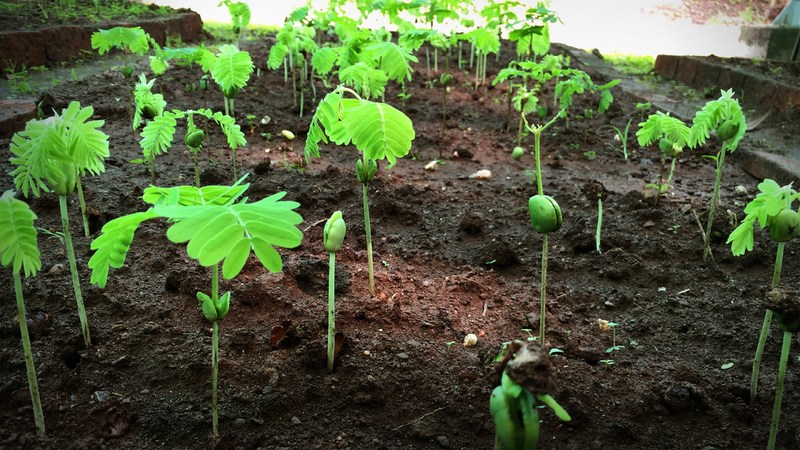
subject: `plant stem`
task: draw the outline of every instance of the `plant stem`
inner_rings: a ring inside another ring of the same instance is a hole
[[[764,318],[758,342],[752,370],[750,398],[752,405],[756,399],[759,378],[760,366],[766,341],[768,336],[773,314],[772,310],[767,309]],[[785,242],[779,242],[776,254],[775,264],[772,281],[772,288],[777,287],[780,281],[781,270],[784,251]]]
[[[374,297],[375,293],[374,284],[374,277],[373,262],[372,245],[370,221],[368,198],[368,189],[367,187],[368,183],[363,183],[363,202],[364,212],[365,228],[368,262],[369,284],[370,296]]]
[[[67,209],[67,196],[59,196],[59,200],[62,223],[62,228],[65,244],[67,251],[72,280],[73,288],[78,310],[85,346],[88,348],[91,344],[88,322],[82,296],[79,277],[73,244],[69,228],[69,221]]]
[[[200,150],[198,147],[197,151],[193,151],[191,152],[193,157],[194,166],[195,178],[195,184],[197,188],[200,188],[200,182],[199,167],[198,154]]]
[[[21,281],[19,272],[14,272],[13,277],[18,313],[18,319],[25,359],[29,390],[33,407],[34,417],[37,434],[37,438],[42,439],[46,438],[44,419],[40,397],[39,388],[32,353],[27,324],[26,314]]]
[[[219,320],[212,321],[212,434],[218,437],[218,379],[219,357]],[[219,284],[218,275],[218,263],[212,267],[212,300],[215,306],[218,301],[218,288]]]
[[[596,231],[596,249],[598,254],[602,253],[601,252],[601,240],[602,218],[603,213],[602,202],[602,198],[601,194],[598,194],[598,217]]]
[[[544,348],[545,342],[545,327],[546,305],[546,286],[547,266],[548,244],[548,234],[546,233],[542,235],[541,273],[540,296],[540,315],[539,319],[540,323],[539,332],[539,344]]]
[[[335,332],[335,253],[331,252],[329,255],[329,272],[328,295],[328,331],[327,354],[327,370],[332,373],[334,366]]]
[[[80,175],[78,174],[76,177],[76,185],[79,202],[82,218],[84,233],[86,238],[90,238],[90,233],[89,228],[88,219],[86,211],[86,204],[84,198]]]
[[[723,143],[722,147],[717,156],[717,162],[715,183],[711,203],[709,210],[706,228],[706,237],[703,257],[706,262],[711,254],[710,241],[711,243],[711,232],[716,208],[719,197],[720,185],[723,172],[723,167],[725,156],[727,149],[727,143]]]
[[[778,377],[771,421],[770,432],[767,450],[774,450],[776,443],[781,411],[781,407],[785,377],[792,338],[792,333],[788,331],[784,331],[782,348],[779,366]]]
[[[671,163],[666,182],[663,188],[663,192],[668,192],[671,186],[671,183],[676,169],[677,163],[677,157],[672,156],[674,157],[671,158]],[[707,236],[708,238],[708,233]]]
[[[542,172],[541,170],[540,151],[541,129],[537,127],[537,128],[533,130],[535,141],[534,151],[535,155],[535,168],[537,180],[537,195],[544,195],[543,191]]]

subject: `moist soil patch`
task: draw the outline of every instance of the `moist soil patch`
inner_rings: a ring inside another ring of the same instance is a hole
[[[208,290],[210,274],[165,237],[167,222],[147,221],[138,231],[123,269],[113,270],[105,290],[89,285],[90,240],[81,236],[77,199],[70,200],[70,216],[94,346],[84,349],[62,242],[40,233],[44,271],[23,282],[48,433],[47,441],[36,442],[19,337],[10,304],[0,324],[0,448],[281,448],[488,449],[494,442],[488,395],[498,381],[492,364],[504,341],[527,338],[538,326],[541,237],[530,229],[526,202],[536,189],[531,177],[533,155],[511,160],[518,117],[508,112],[505,86],[472,88],[472,72],[455,70],[442,133],[442,87],[427,88],[425,63],[418,63],[405,105],[397,97],[399,88],[390,84],[385,99],[411,117],[417,134],[411,154],[389,169],[384,164],[369,188],[376,267],[376,296],[369,296],[360,186],[355,177],[356,148],[322,146],[322,157],[303,166],[302,149],[310,114],[302,118],[281,72],[262,71],[236,99],[237,119],[247,134],[249,145],[238,152],[241,172],[249,172],[251,201],[282,191],[301,204],[303,245],[283,251],[284,271],[271,274],[252,258],[237,279],[222,282],[221,291],[232,291],[232,309],[220,328],[220,439],[210,439],[210,326],[201,313],[194,293]],[[561,204],[565,226],[549,238],[546,347],[563,350],[553,357],[558,386],[553,394],[574,420],[561,424],[549,410],[543,410],[541,449],[590,449],[761,448],[767,440],[781,337],[774,330],[767,342],[759,394],[753,406],[749,400],[750,373],[776,246],[765,232],[757,232],[754,252],[733,258],[724,241],[758,184],[736,165],[736,152],[726,162],[712,262],[703,263],[700,226],[712,192],[714,166],[700,154],[716,152],[719,143],[682,155],[672,191],[658,201],[642,196],[643,187],[661,176],[657,148],[639,148],[632,133],[628,138],[629,159],[625,161],[608,125],[623,127],[636,111],[634,99],[617,89],[611,110],[592,119],[557,123],[542,136],[544,190]],[[112,143],[105,174],[84,179],[93,240],[107,220],[146,208],[139,196],[151,181],[144,167],[128,162],[139,157],[138,134],[131,132],[128,103],[131,82],[114,70],[77,83],[68,83],[50,91],[58,108],[75,99],[93,107]],[[322,244],[322,225],[334,210],[342,210],[349,230],[337,258],[336,326],[346,339],[333,373],[325,371],[327,257]],[[191,90],[201,75],[197,69],[174,67],[156,81],[170,108],[223,107],[220,93]],[[779,448],[800,448],[800,377],[794,356],[787,372]],[[157,186],[193,184],[193,162],[181,143],[157,158]],[[232,178],[222,136],[212,128],[201,164],[203,184],[228,184]],[[41,228],[59,231],[58,200],[47,195],[30,201]],[[786,246],[782,283],[796,287],[800,281],[797,244]],[[263,40],[243,45],[262,68],[269,51]],[[498,62],[489,57],[489,80],[515,55],[505,44]],[[601,253],[595,249],[598,194],[604,202]],[[608,355],[613,336],[598,325],[598,319],[616,321],[616,343],[625,347]],[[2,185],[11,187],[10,164],[2,158]],[[593,107],[598,99],[580,98],[572,111]],[[479,169],[492,170],[490,180],[468,178]],[[461,345],[467,332],[479,336],[476,346]],[[11,276],[3,270],[1,282],[10,297]],[[293,143],[280,137],[284,128],[299,136]],[[552,105],[552,90],[544,89],[541,100]],[[431,160],[441,160],[434,172],[423,169]],[[318,99],[327,89],[318,83]],[[271,339],[280,330],[285,339]]]

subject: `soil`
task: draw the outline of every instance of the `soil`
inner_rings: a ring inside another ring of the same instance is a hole
[[[94,107],[112,144],[105,174],[84,179],[92,237],[82,237],[77,199],[70,202],[70,217],[93,341],[91,348],[83,348],[64,248],[58,239],[40,235],[44,270],[23,284],[27,307],[34,326],[33,347],[48,430],[47,441],[36,442],[19,337],[10,303],[0,329],[0,447],[60,449],[223,448],[492,449],[494,431],[487,400],[498,379],[492,364],[504,341],[527,338],[538,325],[541,236],[531,231],[526,205],[536,186],[531,181],[532,154],[511,160],[517,119],[507,111],[504,86],[471,88],[472,73],[458,72],[447,102],[447,124],[441,136],[442,90],[428,89],[423,61],[407,88],[412,97],[403,106],[391,84],[385,98],[412,118],[416,133],[412,153],[390,169],[383,166],[369,189],[376,268],[376,297],[369,296],[361,198],[354,167],[357,150],[323,145],[321,158],[302,168],[302,146],[310,115],[300,118],[282,71],[261,73],[237,97],[237,120],[248,133],[248,146],[237,152],[242,172],[250,172],[248,196],[252,201],[280,191],[301,204],[303,245],[283,251],[284,271],[270,274],[252,258],[237,279],[222,282],[221,289],[233,291],[231,311],[220,327],[220,439],[210,439],[210,328],[199,309],[194,292],[209,290],[210,274],[165,237],[167,222],[148,221],[138,230],[124,267],[113,271],[105,290],[89,284],[90,243],[107,220],[146,208],[139,196],[150,181],[147,171],[127,161],[141,157],[137,137],[132,136],[126,102],[131,83],[115,70],[49,91],[59,108],[74,98]],[[643,187],[660,179],[657,150],[639,148],[631,132],[626,161],[608,125],[623,127],[636,111],[633,98],[617,89],[611,110],[592,119],[556,123],[542,137],[544,190],[561,204],[565,226],[549,238],[546,347],[563,350],[551,358],[558,375],[554,397],[573,417],[563,424],[544,409],[540,449],[661,449],[760,448],[766,443],[776,381],[780,334],[774,330],[767,341],[758,399],[749,405],[749,379],[776,247],[765,232],[757,232],[754,252],[734,258],[723,242],[759,183],[738,168],[736,152],[726,162],[713,251],[715,262],[703,263],[700,226],[712,192],[714,166],[700,155],[714,152],[718,144],[683,154],[671,192],[659,201],[643,197]],[[325,370],[327,259],[322,243],[322,225],[334,210],[342,210],[349,232],[337,259],[336,328],[346,337],[333,374]],[[157,81],[171,108],[223,108],[221,96],[189,89],[200,76],[197,69],[174,67]],[[800,394],[797,358],[789,359],[778,448],[800,448]],[[193,165],[181,143],[157,160],[159,187],[193,183]],[[201,161],[203,185],[230,183],[230,170],[220,134],[210,132],[211,159]],[[43,229],[60,230],[57,199],[49,195],[29,200]],[[795,289],[800,281],[797,245],[786,245],[782,283]],[[513,57],[512,47],[505,44],[498,62],[489,58],[489,80]],[[243,45],[263,68],[269,47],[256,40]],[[601,253],[595,250],[598,193],[604,202]],[[799,124],[776,122],[761,125],[797,135]],[[12,186],[9,162],[2,160],[2,189]],[[599,326],[598,319],[617,322],[615,338]],[[491,180],[469,179],[478,169],[491,169]],[[573,111],[594,106],[596,99],[580,98]],[[479,336],[475,346],[461,345],[468,332]],[[11,276],[3,270],[1,281],[10,297]],[[299,136],[293,143],[280,138],[284,128]],[[423,170],[427,163],[442,158],[435,171]],[[282,329],[287,337],[275,343],[271,336]],[[552,103],[552,90],[544,89],[542,101]],[[246,115],[257,117],[251,130]],[[625,347],[607,354],[614,343]]]
[[[57,25],[68,25],[73,26],[92,25],[102,21],[115,21],[137,19],[148,19],[167,16],[173,14],[175,10],[153,4],[149,5],[143,5],[137,2],[122,1],[112,5],[111,2],[101,1],[102,5],[96,9],[94,0],[70,0],[70,6],[64,7],[61,2],[44,1],[40,2],[12,1],[3,2],[9,4],[4,14],[0,15],[0,30],[36,30]]]

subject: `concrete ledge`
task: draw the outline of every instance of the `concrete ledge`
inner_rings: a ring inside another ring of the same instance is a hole
[[[703,88],[716,87],[722,89],[733,89],[740,98],[750,107],[765,111],[771,109],[782,111],[800,106],[800,87],[778,82],[758,73],[749,72],[739,67],[712,59],[678,55],[658,55],[656,59],[655,68],[656,73],[665,78],[675,80],[695,88]]]
[[[164,45],[168,35],[178,35],[184,41],[194,41],[202,34],[202,20],[196,12],[186,10],[170,17],[128,22],[108,22],[95,25],[77,26],[56,26],[33,31],[8,31],[0,32],[0,64],[4,68],[13,66],[17,69],[42,65],[53,66],[62,61],[81,56],[83,51],[91,51],[91,35],[100,28],[106,29],[121,26],[131,27],[140,26],[160,45]]]

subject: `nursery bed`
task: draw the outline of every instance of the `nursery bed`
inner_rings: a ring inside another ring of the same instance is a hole
[[[248,145],[237,154],[254,200],[282,190],[301,205],[303,245],[283,251],[284,271],[273,275],[251,259],[238,279],[222,282],[221,290],[232,290],[232,311],[221,324],[220,441],[210,441],[210,331],[193,294],[208,287],[211,275],[165,238],[166,222],[145,223],[137,234],[124,268],[112,272],[106,290],[89,285],[90,240],[76,235],[75,242],[94,345],[83,349],[63,245],[40,233],[44,271],[23,284],[29,313],[36,317],[33,342],[49,439],[36,442],[19,337],[9,306],[0,326],[0,448],[284,448],[487,449],[494,443],[487,398],[497,382],[492,363],[503,342],[529,337],[525,329],[537,329],[541,239],[528,224],[527,199],[536,192],[530,176],[532,156],[511,160],[517,119],[506,110],[505,87],[472,89],[470,74],[456,71],[444,134],[440,135],[442,88],[427,89],[424,64],[418,64],[405,106],[395,96],[400,90],[391,84],[385,99],[411,117],[417,134],[411,154],[389,170],[383,166],[370,188],[373,239],[376,255],[376,297],[369,297],[360,189],[355,176],[356,149],[323,146],[321,158],[302,168],[302,146],[310,115],[299,119],[281,72],[262,72],[236,99],[237,120],[248,133]],[[780,347],[775,331],[767,342],[758,400],[751,407],[748,400],[751,362],[764,310],[760,302],[771,278],[775,246],[764,232],[757,232],[754,252],[734,258],[722,239],[712,242],[716,263],[703,263],[700,226],[712,192],[714,167],[700,155],[717,151],[715,141],[703,151],[687,151],[681,160],[672,191],[658,203],[641,195],[644,185],[659,180],[658,151],[639,148],[631,131],[627,162],[607,124],[622,127],[637,110],[627,93],[617,89],[611,110],[593,119],[556,123],[542,138],[545,191],[560,201],[565,226],[550,238],[547,345],[564,351],[553,357],[559,384],[554,396],[574,418],[563,425],[549,411],[543,413],[541,449],[661,449],[760,448],[766,444]],[[126,99],[129,82],[113,69],[78,84],[68,83],[50,91],[59,107],[74,99],[94,107],[112,141],[106,173],[84,180],[93,239],[106,221],[145,208],[139,197],[151,180],[142,166],[127,163],[141,154],[130,128]],[[334,373],[325,371],[327,257],[322,244],[322,222],[335,210],[342,210],[349,229],[344,248],[337,256],[337,328],[347,339]],[[725,237],[732,229],[727,211],[741,218],[743,205],[755,195],[757,181],[738,168],[735,152],[725,167],[718,230]],[[173,67],[157,83],[172,108],[209,107],[222,110],[222,96],[185,90],[200,77],[197,70]],[[800,448],[800,395],[797,358],[790,358],[778,447]],[[193,165],[181,144],[157,160],[159,187],[193,183]],[[220,135],[211,133],[212,160],[201,160],[203,184],[229,184],[230,174]],[[57,200],[48,195],[31,201],[40,227],[54,231],[60,227]],[[782,282],[796,288],[800,280],[797,245],[787,245]],[[617,342],[625,348],[608,356],[612,336],[598,327],[598,318],[617,322]],[[598,193],[603,200],[602,252],[594,251]],[[244,45],[262,68],[268,52],[263,41]],[[797,135],[799,124],[777,119],[763,127]],[[514,55],[505,45],[499,63],[489,58],[489,79]],[[287,339],[273,345],[270,332],[279,324],[291,330]],[[11,187],[10,164],[2,158],[2,187]],[[81,229],[76,200],[70,204],[73,230]],[[493,171],[489,181],[468,178],[479,168]],[[460,345],[467,332],[479,335],[475,347]],[[280,137],[285,128],[299,135],[293,144]],[[435,172],[423,168],[443,155]],[[9,273],[2,271],[2,286],[12,286]],[[576,112],[593,104],[587,99],[578,102]],[[544,91],[543,101],[552,102],[552,92]],[[257,117],[251,130],[246,115]]]

